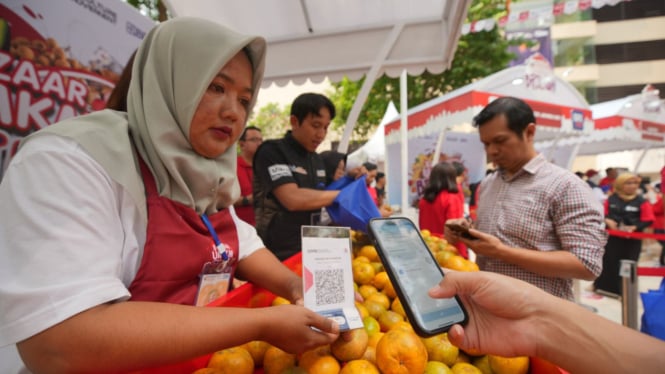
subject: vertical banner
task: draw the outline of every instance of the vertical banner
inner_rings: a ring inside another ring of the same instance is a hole
[[[485,174],[486,164],[486,158],[483,146],[480,141],[477,133],[466,133],[446,132],[438,162],[450,162],[457,161],[462,163],[467,170],[467,184],[481,181]],[[436,148],[437,134],[409,139],[408,184],[408,201],[411,206],[416,206],[429,179],[429,175],[433,166],[432,162]],[[387,174],[389,194],[389,204],[398,206],[401,199],[398,178],[392,177],[400,175],[399,156],[399,143],[387,145],[387,155],[389,168]]]
[[[128,59],[137,47],[144,36],[154,25],[153,21],[142,15],[134,8],[120,0],[0,0],[0,180],[22,137],[56,122],[103,108]]]
[[[551,67],[553,65],[552,48],[549,28],[533,28],[535,29],[530,29],[511,31],[506,31],[506,40],[511,41],[517,40],[521,41],[519,45],[512,45],[508,47],[509,52],[515,53],[516,57],[509,64],[510,67],[524,64],[528,58],[537,53],[541,54],[549,63]]]

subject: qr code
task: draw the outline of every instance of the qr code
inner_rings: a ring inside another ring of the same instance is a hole
[[[344,281],[342,269],[327,269],[325,270],[318,270],[314,272],[314,276],[316,293],[316,306],[334,304],[339,304],[345,302],[344,293]]]

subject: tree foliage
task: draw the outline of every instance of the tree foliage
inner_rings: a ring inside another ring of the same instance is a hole
[[[439,75],[426,72],[418,76],[408,76],[407,104],[410,108],[485,77],[506,67],[514,55],[508,51],[509,42],[505,40],[499,28],[495,26],[494,30],[469,33],[460,38],[456,52],[450,68]],[[372,87],[354,128],[354,139],[366,138],[381,120],[389,102],[399,105],[400,101],[399,78],[391,78],[384,75],[376,80]],[[344,125],[364,80],[352,81],[346,79],[332,85],[331,97],[339,112],[332,127],[338,128]],[[474,0],[468,11],[467,22],[490,18],[497,19],[506,14],[505,0]]]
[[[161,0],[124,0],[129,4],[140,10],[139,11],[143,14],[147,16],[156,21],[162,22],[168,19],[169,17],[165,6]]]
[[[248,125],[252,125],[260,128],[264,139],[268,139],[281,138],[290,127],[289,117],[290,111],[290,106],[288,105],[281,108],[279,104],[275,103],[269,103],[260,108],[255,108],[252,116],[248,122]]]

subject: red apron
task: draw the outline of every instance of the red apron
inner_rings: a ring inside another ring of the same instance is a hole
[[[191,208],[167,198],[159,196],[153,176],[143,161],[139,159],[143,181],[146,189],[148,214],[147,235],[140,266],[134,279],[129,288],[132,301],[154,301],[193,305],[195,303],[201,272],[205,263],[219,257],[216,247],[210,233],[198,214]],[[237,231],[231,215],[227,208],[208,217],[214,227],[222,243],[226,244],[233,254],[231,261],[233,268],[232,275],[235,270],[239,253]]]

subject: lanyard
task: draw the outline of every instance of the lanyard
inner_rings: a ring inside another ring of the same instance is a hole
[[[204,224],[208,230],[211,236],[221,255],[223,260],[226,261],[228,260],[228,255],[226,252],[226,250],[222,250],[221,242],[218,236],[207,215],[205,213],[201,215],[201,218]]]

